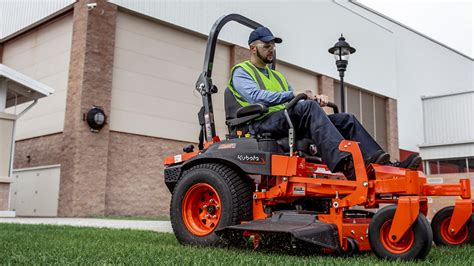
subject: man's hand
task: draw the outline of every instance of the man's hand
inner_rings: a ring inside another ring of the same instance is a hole
[[[323,94],[314,96],[311,90],[305,90],[304,93],[308,96],[308,100],[316,100],[320,105],[322,107],[326,106],[329,101],[328,96]]]
[[[329,101],[328,96],[326,95],[320,94],[322,95],[317,95],[316,94],[315,99],[320,105],[322,107],[326,106]]]

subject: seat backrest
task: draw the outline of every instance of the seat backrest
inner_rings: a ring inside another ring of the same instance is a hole
[[[224,98],[225,116],[226,120],[228,120],[236,118],[236,115],[237,111],[241,106],[237,101],[235,97],[228,87],[227,89],[226,87],[224,94]]]

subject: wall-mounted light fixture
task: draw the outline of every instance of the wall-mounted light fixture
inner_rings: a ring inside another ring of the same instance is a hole
[[[98,132],[105,126],[107,117],[106,116],[104,111],[101,107],[97,106],[93,106],[88,112],[85,116],[85,120],[89,126],[91,131],[92,132],[96,133]]]

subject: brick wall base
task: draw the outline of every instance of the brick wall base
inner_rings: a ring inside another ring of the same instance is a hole
[[[110,132],[109,149],[106,189],[106,215],[153,215],[168,216],[171,195],[165,184],[163,175],[164,171],[163,161],[165,157],[182,153],[182,148],[189,143],[117,132]]]
[[[428,217],[427,218],[431,220],[435,213],[441,209],[447,206],[454,206],[455,200],[460,197],[444,196],[431,196],[432,203],[429,203]],[[459,184],[459,179],[464,179],[468,178],[471,182],[471,191],[474,191],[474,173],[459,173],[455,174],[451,174],[431,175],[426,178],[439,178],[439,177],[443,178],[443,184]]]
[[[8,210],[9,194],[10,184],[8,183],[0,183],[0,211],[3,211]]]
[[[14,164],[14,169],[35,167],[42,166],[60,164],[60,159],[62,147],[62,143],[63,136],[61,132],[57,134],[43,136],[36,138],[27,139],[27,140],[16,141],[15,145]]]

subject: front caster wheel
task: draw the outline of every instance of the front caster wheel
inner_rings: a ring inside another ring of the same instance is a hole
[[[372,250],[379,258],[395,260],[406,260],[421,259],[425,258],[431,248],[433,236],[429,223],[423,214],[419,214],[417,218],[412,225],[397,243],[390,241],[389,233],[391,228],[397,206],[396,205],[392,205],[379,210],[374,216],[369,226],[369,242]]]
[[[466,223],[456,235],[452,234],[449,229],[449,226],[454,209],[454,206],[450,206],[444,208],[437,212],[433,218],[431,223],[431,227],[433,232],[433,239],[436,245],[455,246],[461,245],[472,241],[472,234],[471,230],[472,216]]]
[[[359,247],[357,241],[350,237],[349,237],[347,238],[346,239],[345,246],[343,251],[345,256],[346,256],[350,257],[359,252]]]

